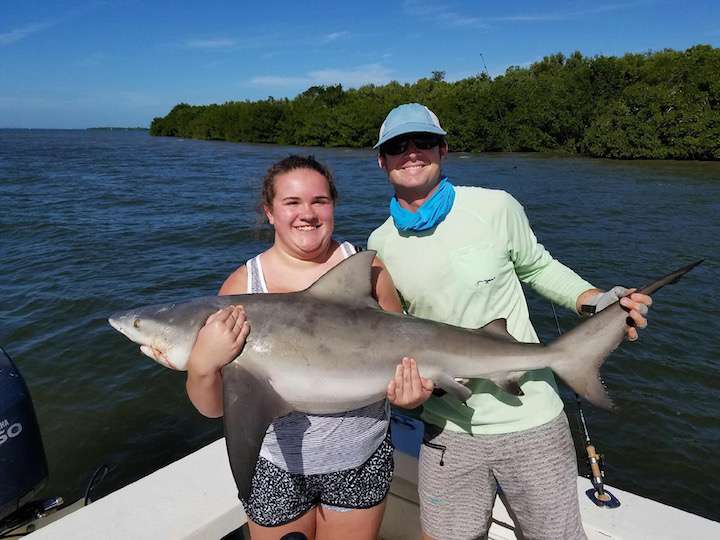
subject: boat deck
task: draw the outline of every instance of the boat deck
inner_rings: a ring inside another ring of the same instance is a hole
[[[246,516],[238,500],[228,461],[224,439],[220,439],[204,448],[32,533],[32,540],[67,538],[78,540],[174,539],[203,540],[227,537],[242,538],[241,528],[246,522]],[[669,540],[673,539],[715,540],[720,538],[720,523],[703,518],[612,487],[608,488],[621,500],[621,507],[611,510],[596,507],[583,494],[591,486],[586,478],[577,478],[583,521],[589,540],[632,539]],[[383,540],[418,540],[420,531],[417,501],[417,460],[411,456],[396,450],[396,469],[381,533]],[[491,540],[512,540],[516,538],[513,522],[504,505],[498,500],[494,509],[490,536]]]

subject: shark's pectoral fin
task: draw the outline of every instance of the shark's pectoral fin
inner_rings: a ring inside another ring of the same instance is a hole
[[[525,372],[509,372],[507,373],[503,373],[496,376],[489,377],[489,380],[506,392],[514,396],[520,396],[524,395],[519,383],[519,380]]]
[[[507,320],[503,318],[496,319],[477,329],[474,331],[499,339],[515,342],[518,341],[507,331]]]
[[[467,387],[459,383],[452,377],[443,373],[436,376],[433,381],[436,386],[443,389],[461,402],[465,402],[472,394],[471,390]]]
[[[247,500],[250,492],[251,484],[262,442],[268,427],[275,418],[286,415],[294,409],[277,394],[267,379],[249,371],[233,361],[222,369],[224,401],[224,430],[231,469],[238,489],[240,499]]]

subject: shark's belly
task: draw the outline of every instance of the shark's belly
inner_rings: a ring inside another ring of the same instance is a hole
[[[276,392],[297,410],[304,412],[316,414],[324,414],[342,412],[360,408],[383,399],[386,393],[386,389],[389,379],[378,377],[377,375],[363,374],[324,373],[311,370],[296,369],[286,371],[282,373],[274,373],[271,377],[271,383]]]

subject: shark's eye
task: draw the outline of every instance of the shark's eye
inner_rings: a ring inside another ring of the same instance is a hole
[[[133,322],[133,326],[136,328],[139,328],[140,326],[140,320],[139,318],[135,318]]]

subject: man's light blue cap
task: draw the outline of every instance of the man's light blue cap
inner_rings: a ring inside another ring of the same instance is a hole
[[[442,128],[436,115],[429,109],[425,106],[417,103],[409,103],[398,106],[389,112],[380,129],[378,142],[373,148],[378,149],[382,144],[391,139],[404,134],[416,132],[425,133],[431,133],[444,136],[447,134]]]

